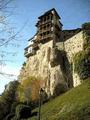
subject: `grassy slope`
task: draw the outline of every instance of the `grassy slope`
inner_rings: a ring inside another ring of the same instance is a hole
[[[90,120],[90,79],[85,81],[84,80],[83,84],[77,87],[72,89],[66,93],[61,96],[58,97],[45,104],[42,106],[41,115],[42,119],[40,120]],[[29,120],[35,120],[35,117],[31,117],[33,118]]]

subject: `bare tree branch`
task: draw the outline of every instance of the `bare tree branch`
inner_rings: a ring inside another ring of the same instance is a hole
[[[27,23],[27,20],[22,27],[23,28],[19,28],[21,29],[14,34],[14,35],[7,39],[9,40],[6,41],[2,44],[0,46],[1,47],[13,40],[14,40],[14,39],[17,35],[21,33],[22,29],[23,30]]]
[[[11,3],[9,2],[12,2],[12,0],[0,0],[0,10],[2,10],[8,7],[6,6]]]

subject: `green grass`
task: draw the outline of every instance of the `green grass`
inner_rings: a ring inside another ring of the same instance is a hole
[[[75,88],[74,88],[62,95],[57,97],[54,99],[43,105],[41,111],[41,120],[90,120],[90,79],[87,80],[82,83],[83,84],[79,86]],[[30,120],[36,120],[36,117],[31,117],[33,118],[27,119]],[[37,109],[36,109],[33,111],[37,111]]]

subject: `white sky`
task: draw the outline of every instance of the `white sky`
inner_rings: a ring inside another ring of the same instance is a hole
[[[11,81],[16,80],[18,75],[19,75],[19,68],[17,67],[9,66],[5,66],[4,68],[3,66],[3,71],[1,71],[7,74],[12,74],[16,76],[11,77],[6,76],[8,75],[0,75],[0,94],[3,92],[4,88],[4,86],[10,82]]]

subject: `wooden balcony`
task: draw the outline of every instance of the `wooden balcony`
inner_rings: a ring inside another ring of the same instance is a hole
[[[43,21],[38,22],[36,25],[38,27],[42,26],[49,23],[52,23],[52,20],[50,18],[49,20]]]
[[[38,39],[39,44],[40,42],[43,43],[48,41],[52,39],[53,39],[53,34],[50,34],[43,36]]]
[[[38,43],[34,43],[32,46],[34,50],[38,50],[39,48]]]
[[[49,31],[51,31],[51,27],[45,29],[39,30],[39,34]]]

